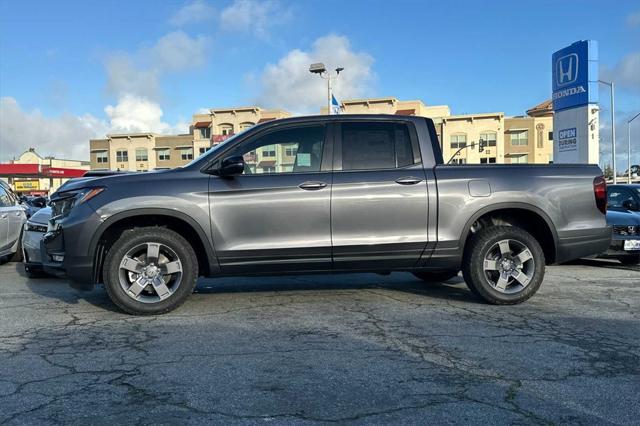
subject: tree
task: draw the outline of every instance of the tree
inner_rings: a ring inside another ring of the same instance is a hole
[[[613,179],[613,171],[612,167],[608,164],[605,168],[604,171],[604,175],[605,179],[610,180],[608,179]]]

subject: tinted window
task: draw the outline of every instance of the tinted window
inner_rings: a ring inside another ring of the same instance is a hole
[[[613,188],[608,188],[608,206],[611,208],[623,208],[623,202],[627,200],[633,200],[633,196],[630,191],[625,189]]]
[[[415,163],[411,139],[406,124],[390,123],[342,123],[342,170],[390,169],[407,166]]]
[[[4,188],[0,186],[0,207],[6,207],[13,206],[14,204],[12,199]]]
[[[324,126],[309,126],[275,131],[259,137],[243,144],[233,155],[243,155],[246,165],[244,174],[302,173],[319,172],[321,163],[324,140]]]

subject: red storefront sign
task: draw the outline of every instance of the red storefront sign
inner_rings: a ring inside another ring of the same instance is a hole
[[[58,178],[74,178],[83,176],[86,171],[82,169],[66,168],[52,167],[44,165],[34,164],[24,164],[7,163],[3,164],[0,164],[0,176],[12,177],[15,176],[45,177]]]

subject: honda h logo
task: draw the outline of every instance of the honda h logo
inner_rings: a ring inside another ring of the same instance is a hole
[[[578,56],[576,53],[572,53],[559,58],[556,62],[556,82],[557,86],[563,86],[568,84],[573,83],[577,80],[578,76]]]

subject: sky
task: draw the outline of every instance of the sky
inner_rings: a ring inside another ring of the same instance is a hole
[[[298,114],[318,113],[325,100],[326,82],[308,72],[310,62],[345,67],[333,90],[338,99],[393,96],[402,100],[420,99],[428,105],[448,104],[454,114],[496,112],[517,116],[551,96],[551,53],[576,41],[589,38],[599,42],[600,78],[616,81],[617,160],[626,163],[627,120],[640,110],[640,3],[636,0],[600,1],[469,1],[297,0],[82,1],[28,1],[0,0],[0,161],[5,161],[34,146],[41,154],[88,160],[88,139],[116,132],[151,131],[162,133],[187,133],[191,115],[206,108],[257,105],[268,108],[283,108]],[[601,85],[601,164],[610,161],[609,89]],[[640,117],[632,125],[633,161],[640,164]]]

